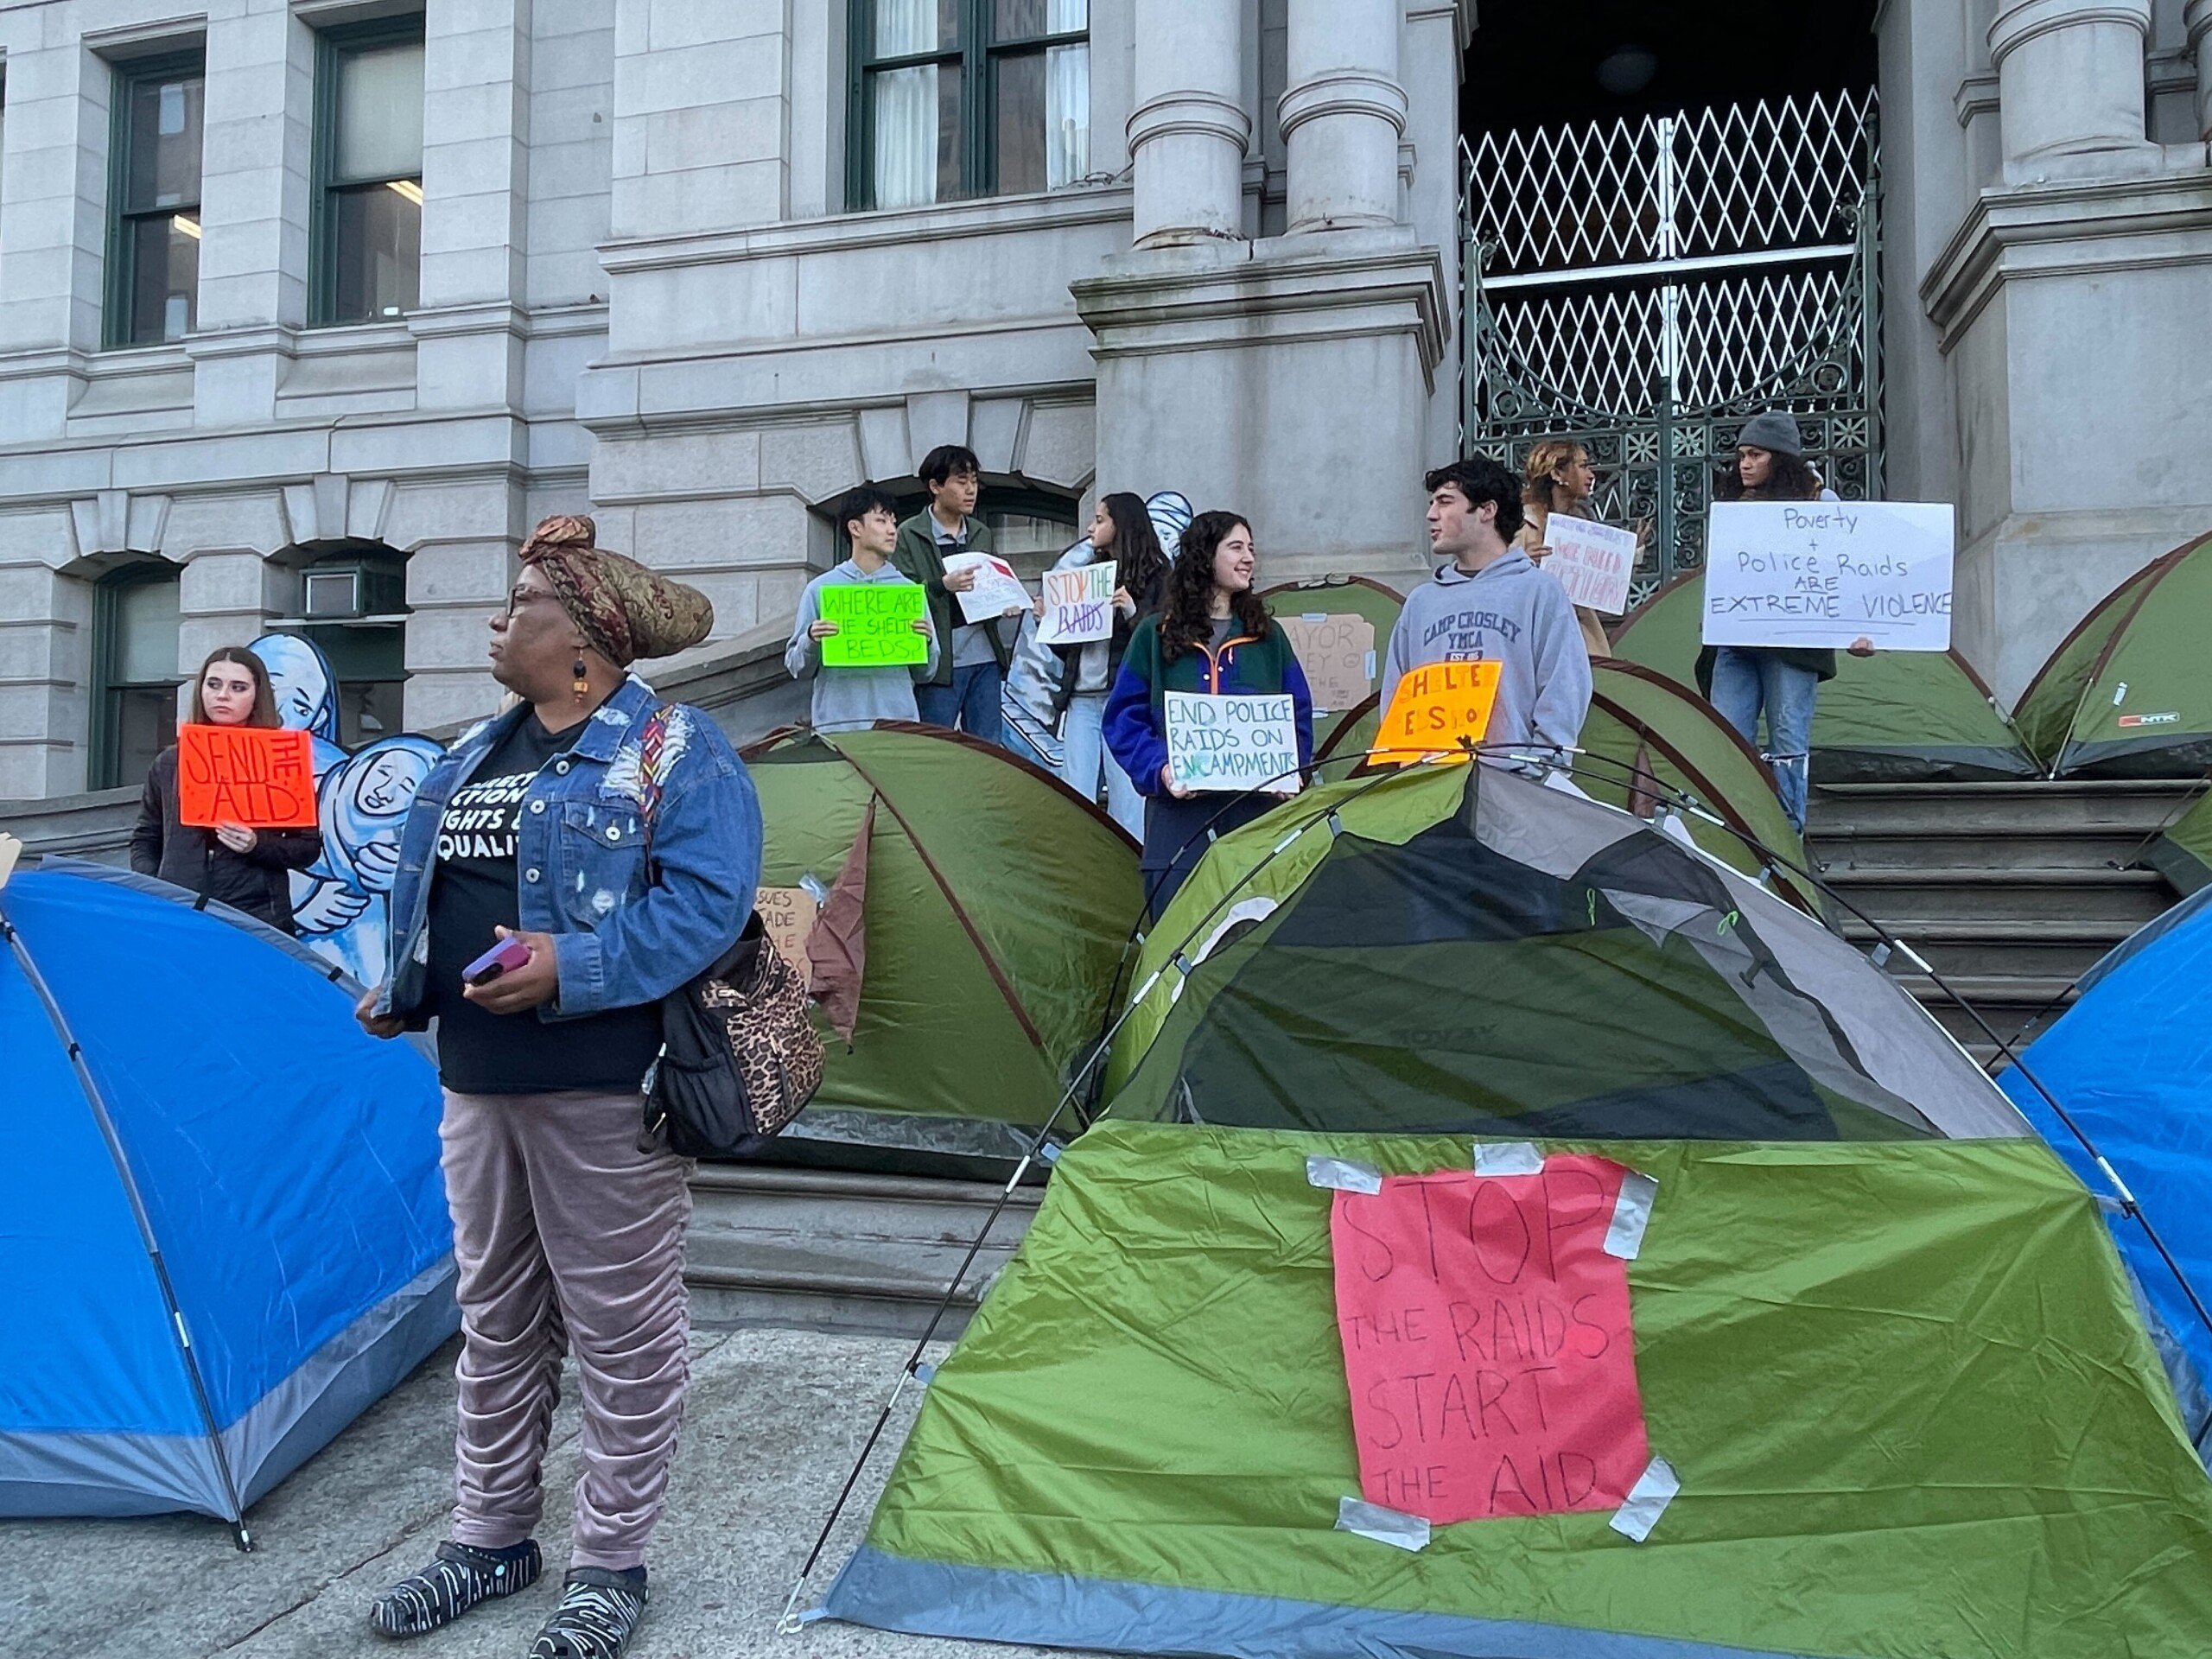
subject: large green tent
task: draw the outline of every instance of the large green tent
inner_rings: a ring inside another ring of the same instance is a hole
[[[1677,810],[1673,819],[1706,851],[1749,874],[1766,870],[1811,911],[1821,910],[1817,890],[1801,872],[1807,861],[1802,839],[1781,807],[1767,768],[1757,753],[1701,698],[1662,675],[1636,663],[1606,658],[1592,664],[1592,696],[1572,768],[1574,783],[1594,798],[1649,817],[1686,798],[1722,821]],[[1345,777],[1373,745],[1378,721],[1375,699],[1344,715],[1316,746],[1316,758],[1325,777]],[[1760,855],[1759,847],[1777,855],[1772,863]]]
[[[937,728],[883,723],[868,731],[773,738],[747,754],[764,815],[763,892],[811,914],[813,893],[833,894],[842,880],[861,898],[856,969],[832,962],[830,977],[857,981],[858,997],[850,1044],[831,1031],[823,1090],[789,1133],[806,1138],[993,1157],[1020,1155],[1102,1032],[1143,901],[1134,844],[1106,816],[1048,775],[997,748]]]
[[[2212,765],[2212,667],[2208,667],[2204,640],[2205,620],[2212,615],[2212,533],[2177,549],[2131,575],[2089,612],[2044,664],[2020,698],[2013,721],[2049,775],[2176,777],[2194,775]]]
[[[1417,1554],[1336,1527],[1342,1501],[1362,1491],[1332,1279],[1331,1193],[1308,1184],[1307,1159],[1325,1156],[1396,1176],[1469,1166],[1465,1140],[1105,1123],[1065,1154],[1022,1248],[934,1378],[862,1546],[829,1594],[830,1616],[921,1634],[1122,1652],[1314,1659],[2202,1659],[2212,1624],[2212,1485],[2194,1458],[2094,1200],[2039,1141],[1878,1143],[1609,1142],[1596,1148],[1656,1179],[1657,1197],[1627,1281],[1648,1444],[1675,1468],[1681,1491],[1638,1544],[1596,1512],[1478,1519],[1433,1528]]]
[[[1955,650],[1944,652],[1885,652],[1863,659],[1839,652],[1837,677],[1821,687],[1812,736],[1811,776],[1817,782],[1845,782],[1932,778],[1986,779],[2033,776],[2036,761],[1973,668]],[[1636,609],[1615,631],[1614,654],[1696,690],[1695,666],[1701,647],[1702,571],[1677,577]]]
[[[1109,1063],[1109,1115],[1266,1127],[1622,1135],[1717,1134],[1752,1140],[2023,1133],[2011,1104],[1904,988],[1802,910],[1636,817],[1493,766],[1417,766],[1397,777],[1326,785],[1217,842],[1149,933]]]
[[[2212,1624],[2212,1497],[2095,1202],[1904,991],[1800,912],[1636,820],[1492,767],[1427,768],[1328,798],[1301,834],[1251,827],[1217,842],[1158,926],[1183,947],[1138,1000],[1155,1033],[1109,1116],[1062,1156],[1039,1217],[954,1353],[936,1372],[864,1544],[829,1595],[830,1616],[948,1637],[1152,1653],[1311,1659],[2197,1659]],[[1508,1459],[1553,1428],[1541,1400],[1511,1420],[1506,1380],[1564,1363],[1529,1261],[1559,1261],[1554,1160],[1593,1153],[1618,1177],[1604,1247],[1619,1285],[1633,1408],[1599,1420],[1573,1391],[1551,1404],[1612,1451],[1655,1460],[1618,1513],[1503,1474]],[[1450,1297],[1447,1324],[1358,1313],[1359,1280],[1377,1278],[1367,1207],[1410,1186],[1428,1244],[1379,1270]],[[1480,1518],[1376,1513],[1376,1458],[1403,1490],[1456,1460],[1498,1470]]]

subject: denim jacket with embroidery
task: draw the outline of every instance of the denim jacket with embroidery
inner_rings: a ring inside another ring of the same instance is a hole
[[[720,729],[702,711],[677,704],[668,721],[658,768],[663,791],[651,830],[651,852],[658,881],[648,880],[644,766],[639,738],[658,701],[649,687],[632,676],[584,723],[569,753],[545,766],[530,785],[521,805],[516,853],[520,926],[554,936],[559,985],[556,1001],[538,1009],[541,1019],[575,1018],[657,1001],[709,968],[736,941],[752,912],[762,850],[762,822],[752,779]],[[530,714],[526,705],[484,723],[465,735],[420,786],[404,827],[391,902],[391,953],[377,1010],[414,1022],[424,1001],[430,888],[439,826],[447,806],[493,748]]]

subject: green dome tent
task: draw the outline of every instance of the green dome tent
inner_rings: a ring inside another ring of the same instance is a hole
[[[1314,697],[1317,737],[1326,729],[1325,716],[1339,715],[1371,699],[1389,639],[1403,606],[1403,596],[1393,588],[1364,576],[1329,575],[1265,588],[1260,596],[1290,635]]]
[[[1491,766],[1458,766],[1321,785],[1216,842],[1148,936],[1109,1065],[1109,1116],[1250,1126],[1624,1136],[1703,1133],[1749,1141],[2024,1133],[2008,1102],[1910,995],[1803,911],[1635,817]]]
[[[2160,557],[2124,581],[2087,614],[2040,669],[2015,707],[2014,723],[2050,776],[2185,777],[2212,766],[2212,667],[2207,667],[2203,632],[2212,612],[2212,533]]]
[[[2147,861],[2185,895],[2212,883],[2212,794],[2201,798],[2158,837],[2145,855]]]
[[[1686,795],[1725,820],[1725,827],[1685,813],[1675,820],[1705,851],[1748,874],[1758,875],[1766,866],[1750,843],[1765,847],[1783,861],[1773,872],[1776,880],[1815,914],[1821,909],[1816,889],[1798,870],[1807,862],[1802,839],[1783,812],[1763,760],[1707,702],[1663,676],[1634,663],[1606,658],[1592,664],[1593,692],[1579,745],[1590,759],[1575,763],[1574,783],[1592,798],[1649,817],[1669,798]],[[1316,747],[1316,759],[1329,777],[1343,777],[1372,746],[1379,719],[1372,697],[1346,714]]]
[[[1817,782],[1906,780],[1939,777],[1986,779],[2033,776],[2036,761],[1973,668],[1955,650],[1945,653],[1889,652],[1862,658],[1838,652],[1836,677],[1821,687],[1812,736],[1811,777]],[[1644,666],[1694,691],[1701,631],[1702,572],[1690,572],[1665,585],[1615,630],[1615,657]]]
[[[1222,838],[1158,929],[1198,937],[1143,1000],[1165,1025],[1109,1117],[1065,1151],[1027,1239],[929,1388],[863,1544],[828,1596],[830,1617],[942,1637],[1157,1654],[1396,1659],[2198,1659],[2212,1622],[2212,1495],[2093,1198],[1899,987],[1801,912],[1634,820],[1493,767],[1438,767],[1313,791],[1302,834],[1275,820]],[[1619,1508],[1584,1474],[1599,1459],[1643,1471]],[[1466,1473],[1475,1503],[1433,1518],[1406,1514]]]
[[[813,918],[817,896],[829,899],[811,930],[812,979],[826,1025],[836,1026],[842,991],[852,1040],[828,1030],[826,1081],[787,1136],[999,1159],[1020,1156],[1103,1028],[1142,901],[1135,846],[1108,817],[1048,775],[998,749],[944,730],[884,722],[868,731],[772,738],[747,753],[766,827],[761,883],[763,912]]]

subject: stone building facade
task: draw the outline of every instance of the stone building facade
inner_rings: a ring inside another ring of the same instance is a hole
[[[1420,473],[1459,447],[1459,88],[1483,38],[1471,0],[13,0],[0,27],[0,798],[45,798],[132,782],[176,679],[213,645],[305,622],[346,681],[347,737],[448,724],[490,707],[481,645],[523,533],[547,512],[590,511],[606,543],[682,573],[715,601],[715,652],[783,623],[806,577],[834,556],[825,503],[863,480],[905,487],[932,445],[969,443],[1017,543],[1064,543],[1096,488],[1174,489],[1254,515],[1270,575],[1420,569]],[[2212,0],[1891,0],[1878,12],[1891,188],[1886,262],[1891,494],[1961,504],[1963,645],[2008,694],[2088,600],[2212,516]]]

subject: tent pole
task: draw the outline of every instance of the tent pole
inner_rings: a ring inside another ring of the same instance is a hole
[[[163,1300],[183,1369],[191,1388],[228,1506],[227,1520],[237,1548],[244,1554],[254,1547],[243,1519],[243,1503],[192,1344],[188,1325],[180,1306],[168,1268],[111,1116],[65,1015],[22,938],[0,902],[0,938],[5,939],[63,1045],[127,1198]]]

